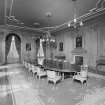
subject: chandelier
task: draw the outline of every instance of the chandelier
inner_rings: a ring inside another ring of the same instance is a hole
[[[68,27],[73,27],[75,29],[78,27],[83,26],[83,24],[82,20],[78,20],[77,18],[76,7],[76,1],[78,0],[72,0],[73,4],[73,10],[74,14],[73,17],[73,21],[68,22]]]
[[[6,17],[8,20],[12,21],[18,24],[20,24],[23,25],[25,23],[21,22],[20,20],[16,19],[16,17],[13,15],[13,5],[14,5],[14,0],[11,0],[10,9],[9,9],[9,15],[8,16],[6,15]],[[6,9],[7,7],[5,7]],[[7,1],[6,2],[7,2]],[[6,3],[7,4],[7,3]]]
[[[45,48],[56,49],[57,47],[56,41],[54,37],[52,36],[51,35],[49,31],[46,31],[41,38],[43,43],[43,45]]]
[[[52,16],[52,13],[50,12],[46,12],[45,15],[48,19],[48,24],[47,30],[43,36],[42,39],[42,41],[47,43],[48,44],[55,43],[55,39],[52,37],[49,29],[50,28],[49,25],[49,21],[51,20],[49,20]]]
[[[47,32],[43,35],[42,40],[44,42],[46,42],[49,43],[47,42],[51,43],[51,42],[55,43],[55,40],[51,35],[49,31],[45,31]]]

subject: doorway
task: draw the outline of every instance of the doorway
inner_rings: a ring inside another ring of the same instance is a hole
[[[16,63],[21,61],[21,41],[20,37],[16,34],[15,33],[11,33],[7,35],[5,42],[5,59],[6,63]]]

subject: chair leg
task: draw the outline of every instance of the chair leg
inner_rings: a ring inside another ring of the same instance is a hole
[[[33,76],[34,78],[34,74],[33,72]]]
[[[87,79],[86,81],[86,87],[87,85]]]
[[[42,77],[38,76],[39,80],[40,80],[40,78]]]
[[[48,83],[49,86],[49,79],[47,83]]]
[[[36,80],[37,78],[37,74],[35,72],[34,76]]]
[[[38,79],[38,75],[36,75],[37,80]]]
[[[81,85],[83,89],[84,83],[84,81],[81,81]]]
[[[64,73],[62,73],[62,80],[64,80]]]
[[[85,80],[83,81],[81,81],[82,87],[83,89],[84,86],[84,81],[85,83],[87,87],[87,80]]]
[[[56,82],[54,80],[54,87],[56,87]]]

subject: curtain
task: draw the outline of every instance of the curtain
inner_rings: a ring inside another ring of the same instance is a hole
[[[37,57],[39,46],[40,48],[40,39],[37,39],[36,42],[36,57]]]
[[[5,44],[6,48],[5,54],[7,56],[5,57],[5,61],[7,61],[7,57],[10,50],[11,43],[12,39],[12,35],[8,35],[6,39],[6,43],[5,41],[6,45]]]
[[[38,61],[37,57],[38,53],[38,50],[40,46],[40,39],[37,39],[36,42],[36,64],[38,64]]]
[[[44,53],[45,59],[46,57],[46,42],[44,42],[42,44]]]
[[[19,37],[17,36],[15,36],[15,42],[16,48],[19,56],[19,60],[20,62],[21,54],[21,41]]]

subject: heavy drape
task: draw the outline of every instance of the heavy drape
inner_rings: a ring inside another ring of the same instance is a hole
[[[12,35],[11,35],[7,36],[7,37],[5,41],[6,41],[5,44],[6,42],[5,48],[6,46],[5,56],[6,54],[5,61],[7,61],[7,56],[10,50],[11,43],[12,39]]]
[[[12,33],[8,34],[8,36],[6,37],[5,44],[5,60],[7,64],[7,57],[9,53],[11,45],[12,40],[12,36],[16,37],[15,38],[15,44],[17,52],[19,56],[19,62],[21,59],[21,40],[19,36],[14,33]]]
[[[40,39],[37,39],[36,42],[36,57],[37,57],[39,46],[40,48]]]
[[[20,62],[21,54],[21,41],[19,37],[15,36],[15,42],[16,48],[19,56],[19,60]]]
[[[42,43],[44,54],[45,59],[46,57],[46,46],[47,48],[46,42],[44,42]]]
[[[40,45],[38,51],[37,58],[38,56],[38,64],[43,65],[43,61],[45,57],[44,54],[42,42],[43,42],[41,38],[40,41]]]

